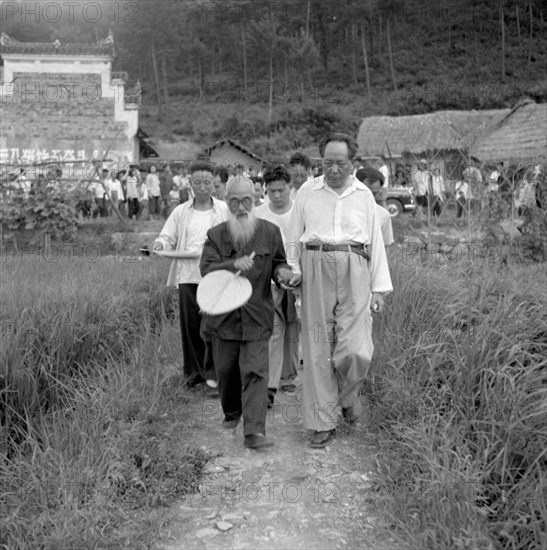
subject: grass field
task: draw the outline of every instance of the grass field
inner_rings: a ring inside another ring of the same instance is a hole
[[[46,262],[33,257],[5,257],[1,273],[1,321],[3,345],[0,352],[1,448],[0,544],[8,548],[145,548],[152,544],[169,515],[162,506],[195,489],[208,457],[185,441],[187,426],[183,403],[190,398],[180,381],[180,345],[174,295],[165,286],[168,264],[151,258],[125,260],[117,255],[93,260],[75,257]],[[405,254],[400,246],[390,256],[395,292],[389,297],[389,311],[374,327],[376,347],[370,378],[364,388],[369,402],[366,419],[380,446],[376,500],[390,520],[395,534],[410,548],[484,548],[525,549],[545,547],[547,452],[547,305],[544,264],[504,263],[475,258],[439,262],[432,258]]]
[[[209,458],[189,445],[184,436],[187,422],[183,406],[188,397],[182,383],[179,327],[171,322],[174,316],[174,296],[165,286],[167,263],[151,260],[125,262],[122,257],[110,256],[91,261],[85,258],[59,258],[56,262],[36,261],[41,257],[32,255],[22,258],[8,258],[2,267],[2,335],[0,393],[2,407],[0,476],[3,480],[0,501],[0,546],[8,548],[148,548],[169,516],[159,505],[167,504],[182,495],[196,490],[202,467]]]

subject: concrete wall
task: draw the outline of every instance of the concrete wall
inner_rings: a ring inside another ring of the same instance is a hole
[[[136,136],[138,125],[138,105],[124,104],[123,80],[110,80],[111,64],[109,58],[89,59],[75,59],[71,56],[44,56],[49,59],[26,59],[20,54],[5,55],[4,80],[0,89],[0,163],[30,163],[54,160],[69,162],[103,158],[104,152],[110,148],[108,157],[122,164],[139,160],[139,150]]]

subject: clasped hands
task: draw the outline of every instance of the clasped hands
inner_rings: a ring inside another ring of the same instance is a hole
[[[291,269],[282,268],[277,271],[277,280],[281,287],[285,289],[291,289],[299,285],[301,281],[301,275],[292,271]],[[254,266],[254,260],[250,258],[251,257],[247,255],[239,258],[234,262],[234,269],[243,272],[249,271]]]

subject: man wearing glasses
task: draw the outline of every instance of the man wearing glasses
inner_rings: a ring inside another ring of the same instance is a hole
[[[215,179],[215,166],[205,161],[197,161],[190,166],[190,184],[195,198],[176,207],[170,215],[153,246],[154,250],[169,249],[187,253],[187,257],[173,260],[166,285],[178,288],[181,333],[184,363],[183,367],[188,386],[193,387],[207,381],[206,391],[213,394],[208,388],[216,387],[216,376],[210,349],[208,354],[206,343],[200,333],[201,316],[196,297],[197,287],[201,279],[199,264],[207,232],[212,227],[228,219],[228,209],[225,203],[212,197]]]
[[[271,288],[272,278],[277,284],[298,283],[301,276],[293,274],[286,262],[282,236],[279,227],[268,221],[257,218],[254,212],[254,187],[251,179],[239,174],[228,181],[226,198],[229,210],[228,220],[208,231],[200,266],[202,276],[215,270],[224,269],[235,272],[239,270],[248,278],[252,286],[252,295],[244,306],[226,314],[207,316],[205,320],[205,333],[212,338],[213,358],[219,381],[220,397],[224,415],[223,427],[234,430],[242,417],[246,448],[257,449],[273,446],[273,442],[266,437],[265,428],[268,398],[268,381],[269,375],[268,358],[269,340],[273,330],[274,310]]]
[[[339,407],[346,422],[353,424],[357,418],[357,400],[359,388],[367,373],[373,353],[371,312],[381,313],[384,307],[383,293],[390,292],[392,287],[376,204],[371,191],[352,175],[357,144],[348,134],[334,133],[325,137],[319,145],[324,175],[304,183],[296,196],[290,223],[288,259],[295,272],[302,274],[301,290],[302,302],[302,342],[304,361],[303,384],[303,411],[304,427],[314,431],[310,443],[312,447],[324,447],[334,435],[338,420]]]

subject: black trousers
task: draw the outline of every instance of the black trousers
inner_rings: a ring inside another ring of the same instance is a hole
[[[219,381],[220,398],[225,418],[231,420],[243,416],[243,427],[245,436],[257,433],[265,434],[265,428],[267,409],[268,364],[269,360],[268,347],[268,340],[262,341],[245,341],[225,340],[216,336],[212,336],[214,362]]]
[[[204,341],[200,328],[202,320],[196,298],[197,288],[198,284],[179,284],[179,311],[182,345],[184,362],[183,367],[184,373],[191,386],[203,382],[208,379],[217,380],[214,365],[211,344]]]

